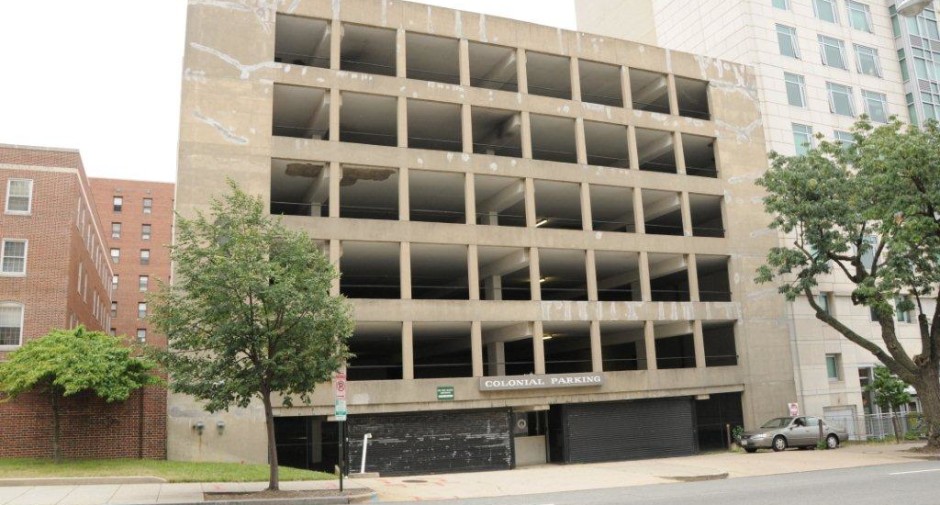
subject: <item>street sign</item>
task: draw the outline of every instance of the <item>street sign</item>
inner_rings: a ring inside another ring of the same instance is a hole
[[[334,414],[337,421],[346,421],[347,415],[347,406],[345,400],[336,399],[335,402]]]
[[[451,401],[455,399],[454,386],[437,386],[437,399],[440,401]]]
[[[346,400],[346,374],[342,372],[338,372],[334,374],[333,386],[334,398],[337,400]]]

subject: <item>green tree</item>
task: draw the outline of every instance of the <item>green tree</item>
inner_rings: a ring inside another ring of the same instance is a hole
[[[284,405],[291,406],[295,397],[308,404],[316,384],[328,381],[349,355],[346,342],[353,326],[345,298],[330,295],[330,285],[339,275],[313,241],[304,233],[292,231],[265,214],[262,201],[247,194],[230,181],[231,195],[212,200],[210,217],[199,212],[194,219],[177,218],[177,243],[170,248],[176,275],[172,286],[163,286],[153,296],[152,324],[168,336],[168,350],[159,355],[170,374],[170,387],[174,392],[185,393],[205,402],[205,409],[212,412],[248,406],[254,398],[263,402],[266,420],[268,457],[270,465],[269,490],[278,490],[279,482],[272,399],[273,394],[281,394]]]
[[[879,366],[874,369],[874,376],[872,382],[866,386],[865,390],[872,393],[874,402],[885,412],[895,413],[899,407],[908,403],[911,401],[911,397],[907,390],[908,384],[896,376],[892,374],[888,368],[883,366]],[[899,419],[893,415],[892,420],[894,426],[896,439],[900,442],[901,436],[901,429]]]
[[[771,168],[757,183],[766,188],[765,209],[773,217],[771,227],[784,232],[787,243],[768,252],[767,263],[758,270],[757,282],[777,282],[788,300],[804,297],[820,319],[850,341],[871,352],[894,374],[917,389],[928,427],[928,450],[940,451],[940,301],[937,288],[940,277],[940,130],[934,121],[920,128],[906,126],[897,121],[875,128],[864,118],[853,127],[853,142],[830,142],[822,140],[803,156],[789,157],[771,153]],[[813,293],[819,277],[837,270],[853,284],[852,303],[869,307],[880,323],[880,344],[866,338],[819,305]],[[916,310],[921,350],[914,356],[900,344],[896,326],[897,318]]]
[[[79,326],[72,330],[55,330],[44,336],[28,342],[22,347],[10,354],[8,361],[0,363],[0,391],[5,397],[3,401],[9,401],[28,391],[35,391],[48,396],[50,400],[53,420],[53,457],[56,463],[61,461],[60,432],[60,402],[62,398],[85,392],[90,392],[110,403],[127,399],[132,392],[147,385],[161,384],[161,380],[152,373],[155,364],[148,359],[132,355],[132,349],[124,344],[120,338],[111,336]]]

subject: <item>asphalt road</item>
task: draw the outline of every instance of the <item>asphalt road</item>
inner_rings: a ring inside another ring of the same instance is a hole
[[[862,505],[940,505],[940,461],[926,461],[912,463],[745,478],[701,482],[666,484],[585,491],[461,500],[435,501],[420,501],[422,505],[618,505],[624,504],[683,505],[785,505],[803,504]]]

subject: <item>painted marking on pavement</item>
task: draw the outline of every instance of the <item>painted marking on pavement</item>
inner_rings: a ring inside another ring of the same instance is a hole
[[[899,472],[895,473],[891,473],[888,475],[894,476],[901,475],[914,474],[930,472],[936,472],[940,471],[940,467],[935,469],[919,470],[915,471]]]

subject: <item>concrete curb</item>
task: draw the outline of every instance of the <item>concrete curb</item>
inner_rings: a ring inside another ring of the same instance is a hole
[[[63,477],[41,478],[8,478],[0,479],[0,487],[23,486],[52,486],[75,485],[114,485],[137,484],[164,484],[168,482],[167,480],[159,477],[145,476],[131,476],[121,477]]]
[[[236,500],[207,501],[197,502],[175,503],[175,505],[283,505],[325,505],[342,504],[361,503],[369,501],[375,501],[377,498],[377,493],[371,490],[363,493],[340,496],[297,498],[240,499]]]
[[[681,482],[695,482],[727,479],[729,475],[726,471],[724,473],[683,476],[663,476],[659,478],[674,480]]]

